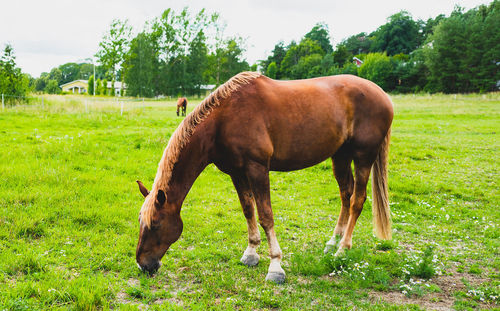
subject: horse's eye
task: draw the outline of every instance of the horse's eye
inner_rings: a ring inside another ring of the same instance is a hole
[[[152,229],[150,230],[155,230],[159,229],[160,225],[160,222],[158,221],[153,221],[151,224],[150,228]]]

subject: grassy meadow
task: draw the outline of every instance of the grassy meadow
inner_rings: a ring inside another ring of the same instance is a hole
[[[296,172],[271,174],[271,192],[277,236],[284,254],[283,263],[288,278],[282,286],[264,282],[269,263],[267,242],[262,229],[261,260],[257,267],[249,268],[238,262],[247,244],[246,222],[230,178],[210,165],[196,181],[183,206],[184,231],[181,237],[166,254],[159,272],[151,277],[139,271],[134,260],[138,234],[138,213],[143,200],[134,180],[141,179],[150,188],[160,159],[170,136],[183,118],[176,116],[174,101],[125,101],[122,114],[119,101],[101,98],[95,102],[84,96],[51,96],[24,106],[10,107],[0,111],[0,310],[36,310],[59,309],[82,310],[109,309],[132,310],[220,309],[224,310],[311,309],[413,310],[428,309],[491,309],[500,307],[500,200],[499,191],[500,93],[481,95],[394,95],[395,114],[390,154],[389,181],[394,237],[389,243],[378,240],[372,235],[370,186],[365,207],[354,232],[352,249],[340,258],[322,254],[324,245],[331,235],[340,209],[340,200],[330,161]],[[199,100],[190,101],[189,112]]]

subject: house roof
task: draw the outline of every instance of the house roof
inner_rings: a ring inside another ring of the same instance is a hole
[[[61,88],[68,85],[73,84],[77,82],[81,82],[87,84],[88,84],[88,80],[76,80],[60,85]],[[115,81],[114,85],[116,90],[116,88],[123,89],[121,88],[126,88],[126,84],[123,83],[118,81]],[[111,88],[113,82],[109,81],[107,83],[107,88]]]
[[[76,80],[60,85],[61,88],[68,85],[73,84],[77,82],[81,82],[86,84],[89,82],[86,80]]]
[[[363,62],[363,61],[356,57],[353,57],[353,61],[354,60],[362,64]]]
[[[207,85],[200,85],[200,89],[206,90],[210,90],[214,89],[216,85],[214,84],[211,84]]]

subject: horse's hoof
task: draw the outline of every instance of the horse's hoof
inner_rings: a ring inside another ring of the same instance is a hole
[[[334,249],[335,249],[336,245],[328,245],[328,243],[325,247],[324,252],[324,254],[328,254],[329,253]]]
[[[270,281],[275,283],[278,284],[282,284],[285,280],[286,277],[284,272],[268,272],[268,273],[265,279],[266,281]]]
[[[260,259],[258,255],[252,254],[248,254],[250,255],[243,255],[241,259],[240,260],[243,264],[249,267],[252,267],[257,265]]]
[[[329,253],[329,252],[338,247],[341,240],[341,236],[339,235],[334,235],[326,244],[324,251],[325,254]]]
[[[335,254],[334,256],[336,257],[340,257],[344,255],[345,253],[345,249],[341,247],[339,247],[339,248]]]

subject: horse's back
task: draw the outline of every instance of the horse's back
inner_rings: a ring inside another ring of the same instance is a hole
[[[178,99],[177,104],[178,107],[187,106],[187,98],[183,97],[182,97]]]
[[[346,141],[355,140],[361,143],[383,139],[392,119],[392,105],[387,95],[372,82],[353,76],[343,75],[303,80],[287,81],[276,81],[263,76],[257,79],[232,97],[220,114],[221,124],[221,135],[228,137],[236,150],[240,152],[245,149],[255,158],[269,158],[271,169],[278,170],[292,170],[314,165],[333,155]],[[380,122],[376,121],[377,117],[386,121]],[[375,130],[369,131],[370,123]]]

